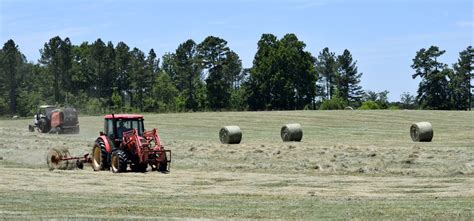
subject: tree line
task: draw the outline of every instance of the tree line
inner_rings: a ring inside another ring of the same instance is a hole
[[[293,34],[288,34],[279,39],[273,34],[263,34],[257,44],[258,48],[251,68],[244,68],[238,54],[229,48],[225,39],[209,35],[200,44],[191,39],[180,44],[174,52],[166,53],[159,59],[153,49],[146,53],[137,48],[130,48],[125,42],[120,42],[115,45],[111,42],[104,42],[100,38],[93,42],[85,42],[74,46],[69,38],[52,37],[40,51],[41,56],[37,63],[28,62],[13,40],[8,40],[0,51],[0,115],[31,115],[39,104],[52,104],[77,107],[81,112],[91,114],[111,112],[162,112],[240,110],[286,110],[309,109],[342,109],[350,106],[354,108],[369,109],[387,108],[395,106],[402,108],[455,109],[465,109],[468,95],[466,95],[466,72],[469,79],[470,65],[470,53],[465,51],[461,52],[459,61],[451,69],[435,60],[445,52],[436,48],[418,51],[412,66],[416,72],[413,76],[422,78],[416,100],[411,94],[403,94],[400,103],[390,104],[387,100],[388,91],[376,92],[364,91],[360,85],[361,74],[357,68],[357,62],[346,48],[340,56],[325,47],[317,57],[305,50],[306,45]],[[448,101],[439,102],[440,96]]]
[[[432,46],[427,49],[423,48],[418,51],[411,66],[415,71],[412,78],[422,78],[418,90],[418,94],[416,98],[421,107],[425,109],[444,110],[465,110],[470,108],[470,99],[472,99],[471,88],[471,79],[473,76],[472,70],[474,65],[473,48],[470,46],[458,54],[460,55],[457,63],[453,64],[451,69],[447,64],[439,62],[439,58],[446,52],[436,46]]]

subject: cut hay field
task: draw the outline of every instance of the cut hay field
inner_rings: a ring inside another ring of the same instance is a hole
[[[48,149],[54,147],[67,147],[73,155],[83,155],[91,150],[92,144],[103,126],[102,116],[80,116],[81,135],[60,135],[32,133],[27,130],[30,119],[0,120],[0,219],[34,218],[85,219],[116,218],[121,219],[287,219],[447,219],[474,220],[474,112],[420,111],[314,111],[145,114],[146,129],[157,127],[165,146],[173,152],[171,171],[168,175],[154,172],[114,174],[108,171],[93,172],[89,165],[84,170],[48,171],[45,158]],[[416,143],[411,141],[409,130],[411,123],[430,120],[434,129],[434,140],[429,143]],[[236,145],[220,145],[218,133],[223,125],[239,125],[243,132],[243,143]],[[281,142],[280,127],[288,123],[301,123],[304,133],[302,142]]]

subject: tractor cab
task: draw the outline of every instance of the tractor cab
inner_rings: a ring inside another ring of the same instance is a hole
[[[104,130],[96,140],[92,152],[92,166],[95,171],[111,169],[115,173],[127,171],[129,165],[132,171],[142,172],[146,171],[148,164],[155,170],[164,172],[169,171],[169,166],[171,162],[171,150],[165,150],[161,142],[156,128],[148,131],[144,131],[143,115],[135,114],[112,114],[104,116]]]
[[[104,132],[106,136],[112,140],[117,146],[121,142],[123,137],[123,133],[131,130],[136,129],[139,136],[143,136],[144,130],[143,116],[136,114],[118,114],[114,115],[113,114],[105,116],[104,128]]]
[[[40,105],[35,115],[37,120],[41,119],[39,118],[45,117],[49,119],[53,110],[57,109],[57,107],[52,105]]]

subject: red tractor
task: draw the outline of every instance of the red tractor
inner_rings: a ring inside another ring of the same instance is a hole
[[[144,130],[143,116],[136,114],[112,114],[105,116],[104,132],[100,132],[100,136],[97,138],[91,154],[91,161],[94,171],[105,170],[111,169],[114,173],[126,172],[129,165],[132,171],[139,172],[145,172],[149,164],[153,170],[164,172],[168,172],[171,161],[171,151],[164,149],[156,129],[149,131]]]

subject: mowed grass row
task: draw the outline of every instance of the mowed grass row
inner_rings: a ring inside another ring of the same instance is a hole
[[[280,219],[284,220],[357,219],[424,219],[433,220],[470,219],[474,217],[472,198],[444,198],[438,199],[428,198],[374,199],[361,199],[353,200],[349,198],[342,200],[321,199],[313,197],[289,196],[249,195],[242,194],[230,195],[226,194],[192,195],[185,196],[163,195],[156,196],[127,194],[119,195],[111,193],[101,197],[87,194],[74,195],[70,194],[58,195],[41,191],[39,192],[16,192],[0,193],[3,198],[0,205],[0,214],[3,218],[10,219],[26,218],[43,219],[134,219],[142,220],[147,219],[212,219]]]
[[[296,172],[333,174],[364,173],[414,174],[432,176],[442,176],[473,172],[472,160],[474,152],[474,112],[434,111],[402,111],[285,111],[263,112],[217,112],[162,114],[145,114],[145,124],[147,129],[157,128],[166,147],[173,151],[173,168],[204,170],[236,170],[268,172]],[[32,120],[0,121],[0,155],[3,159],[0,164],[16,167],[45,167],[44,157],[50,147],[67,147],[73,155],[81,155],[90,151],[99,131],[103,130],[103,116],[80,116],[81,135],[53,135],[27,132],[27,126]],[[434,140],[429,143],[416,143],[411,141],[409,130],[412,122],[430,121],[434,129]],[[242,144],[237,145],[220,145],[218,134],[221,127],[226,125],[239,125],[243,132]],[[303,141],[298,143],[288,142],[281,142],[280,133],[281,126],[288,123],[300,123],[303,128]]]
[[[178,171],[171,174],[139,174],[129,173],[117,175],[105,172],[69,171],[58,171],[50,172],[33,169],[16,169],[0,168],[2,176],[9,179],[0,181],[0,212],[3,218],[80,218],[108,218],[125,219],[185,218],[286,219],[304,219],[311,220],[324,218],[333,219],[349,218],[372,219],[394,218],[411,219],[429,219],[472,218],[474,214],[473,208],[473,180],[462,176],[455,179],[445,178],[383,177],[377,178],[350,176],[311,176],[289,174],[277,175],[248,173],[202,172]]]
[[[83,171],[47,171],[45,159],[47,150],[52,147],[67,147],[73,155],[81,155],[91,151],[92,144],[103,127],[103,116],[80,116],[81,131],[80,135],[59,135],[31,133],[26,130],[31,119],[0,120],[0,218],[115,218],[119,219],[176,218],[294,219],[341,218],[380,219],[397,217],[403,219],[473,219],[474,202],[474,113],[442,111],[296,111],[145,114],[146,129],[157,128],[166,147],[174,152],[170,174],[142,173],[113,174],[107,171],[97,173],[87,166]],[[434,129],[434,140],[429,143],[416,143],[411,141],[409,130],[411,123],[430,120]],[[226,125],[239,125],[244,133],[242,143],[237,145],[220,144],[218,134],[221,127]],[[280,127],[288,123],[301,123],[304,133],[302,142],[281,142]]]
[[[303,142],[323,144],[342,143],[353,143],[378,144],[388,142],[405,143],[410,142],[409,127],[413,122],[426,121],[432,122],[435,132],[435,139],[437,143],[444,142],[450,143],[460,141],[466,141],[473,136],[471,132],[474,128],[474,114],[470,112],[426,111],[276,111],[272,112],[221,112],[189,113],[150,115],[145,115],[148,127],[158,127],[162,136],[168,140],[185,140],[211,142],[218,142],[218,132],[221,126],[228,125],[239,125],[244,133],[243,142],[256,143],[281,141],[279,130],[284,124],[293,122],[300,123],[303,127],[304,133]]]
[[[159,128],[163,140],[176,154],[176,167],[181,168],[189,168],[211,170],[240,170],[268,172],[296,172],[334,174],[370,173],[375,174],[384,173],[405,175],[442,176],[464,173],[472,173],[474,166],[472,162],[474,151],[474,114],[470,112],[426,111],[275,111],[273,112],[246,112],[198,113],[146,115],[146,123]],[[434,140],[429,143],[416,143],[411,141],[409,129],[413,122],[430,121],[434,128]],[[221,127],[227,125],[238,125],[242,129],[243,138],[241,145],[223,145],[219,143],[218,132]],[[288,123],[300,123],[303,128],[303,141],[299,143],[282,143],[280,136],[281,126]]]

